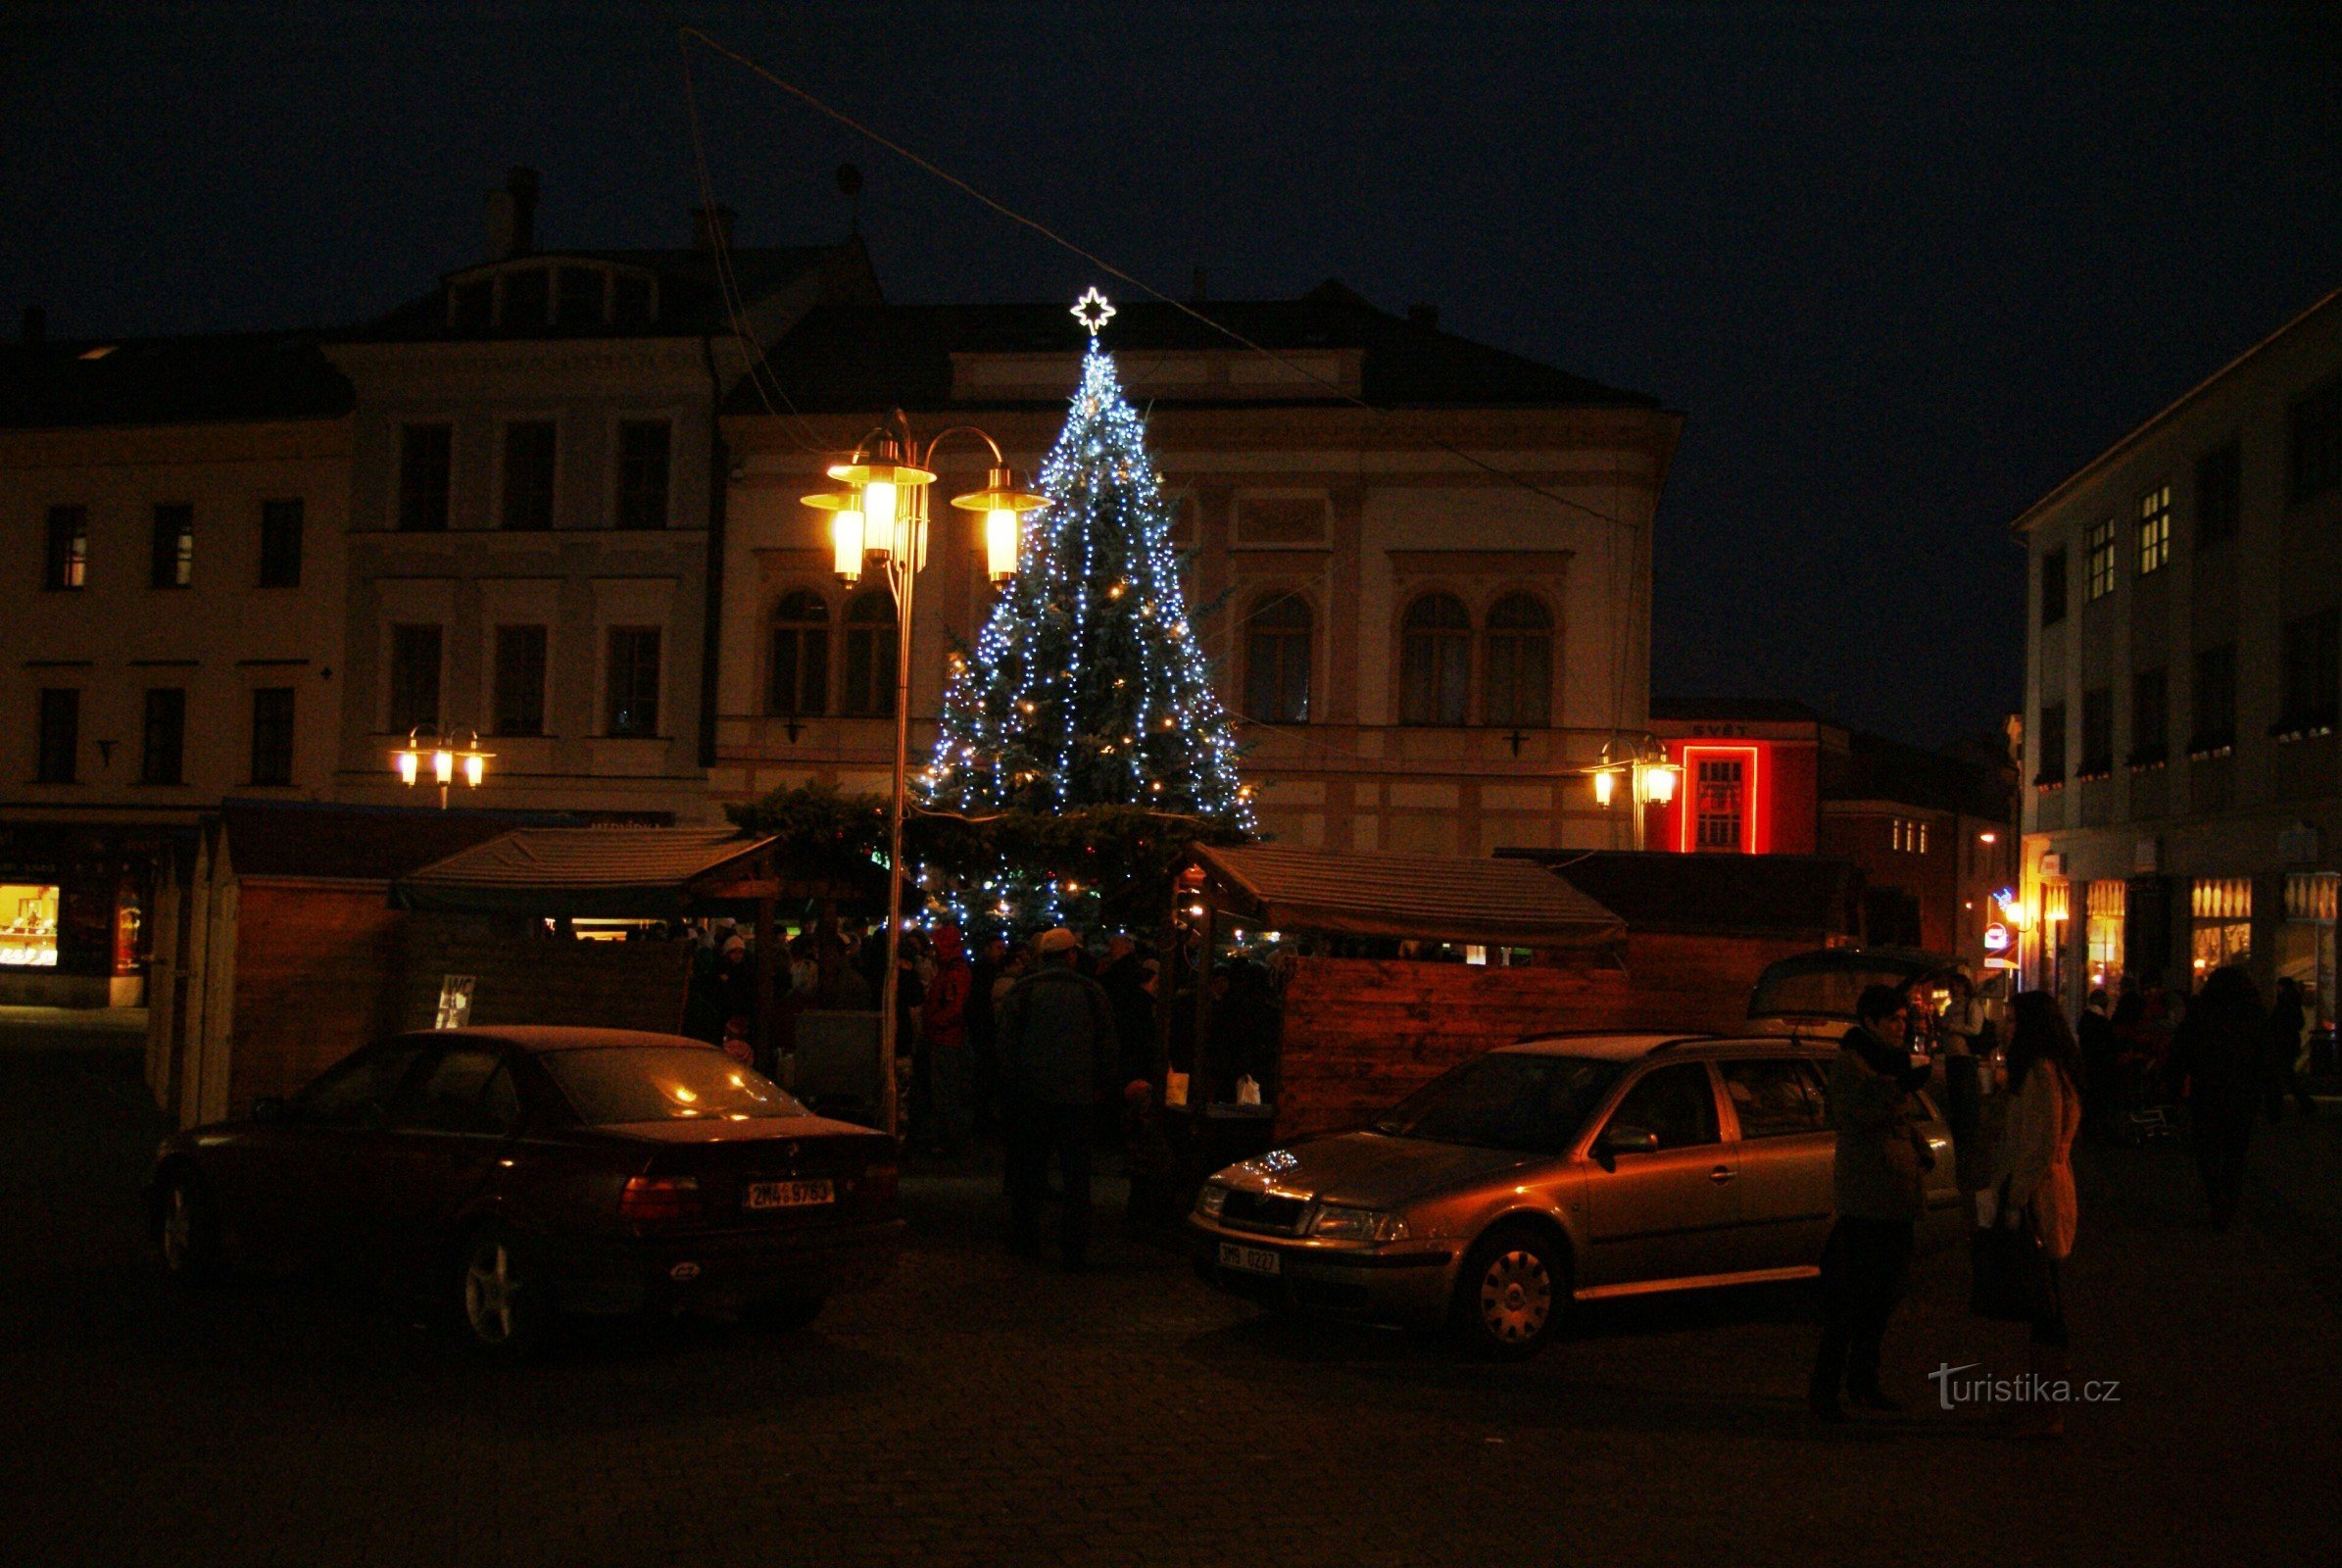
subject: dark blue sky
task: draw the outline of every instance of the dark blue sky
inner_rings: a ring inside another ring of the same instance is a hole
[[[540,236],[549,245],[682,243],[696,190],[671,17],[683,16],[1163,289],[1184,294],[1197,265],[1218,296],[1287,295],[1337,275],[1391,309],[1432,300],[1452,329],[1665,399],[1689,416],[1659,527],[1653,685],[1661,694],[1795,696],[1858,723],[1927,742],[1989,724],[2018,698],[2023,567],[2007,520],[2097,449],[2342,279],[2342,34],[2331,6],[1218,4],[310,4],[9,6],[0,33],[0,289],[48,306],[58,334],[201,330],[360,318],[480,255],[482,195],[512,163],[545,172]],[[718,60],[696,59],[714,181],[752,242],[835,239],[847,223],[830,172],[849,158],[866,172],[861,224],[895,299],[1071,298],[1090,270]]]

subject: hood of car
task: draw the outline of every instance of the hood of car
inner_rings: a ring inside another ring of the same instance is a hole
[[[1550,1155],[1352,1132],[1285,1148],[1219,1172],[1215,1181],[1243,1190],[1313,1197],[1324,1201],[1384,1209],[1509,1169],[1547,1162]]]

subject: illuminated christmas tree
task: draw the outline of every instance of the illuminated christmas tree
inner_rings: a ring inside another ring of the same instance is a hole
[[[1023,516],[1019,574],[1007,585],[969,656],[957,656],[945,698],[939,742],[919,786],[929,808],[975,814],[1007,811],[1054,815],[1101,807],[1142,807],[1247,835],[1254,829],[1248,790],[1238,778],[1236,740],[1188,618],[1170,537],[1171,511],[1145,446],[1145,423],[1123,395],[1113,362],[1096,336],[1114,310],[1094,288],[1073,312],[1093,333],[1066,424],[1040,473],[1037,487],[1050,505]]]

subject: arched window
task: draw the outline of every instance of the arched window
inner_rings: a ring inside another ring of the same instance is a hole
[[[1309,603],[1298,594],[1284,593],[1259,604],[1246,623],[1244,710],[1247,717],[1264,722],[1300,723],[1308,722],[1313,617]]]
[[[829,610],[821,596],[800,589],[784,596],[774,611],[767,712],[780,716],[821,715],[827,711],[831,638]]]
[[[1466,724],[1469,707],[1471,620],[1464,604],[1452,595],[1434,592],[1415,601],[1406,612],[1402,626],[1401,717],[1404,724],[1452,726]]]
[[[1544,605],[1531,594],[1507,594],[1492,607],[1488,616],[1485,640],[1485,722],[1493,725],[1538,728],[1551,722],[1552,617]]]
[[[890,592],[874,588],[851,600],[845,611],[845,665],[841,711],[849,715],[869,716],[893,715],[897,681],[897,633],[895,606]]]

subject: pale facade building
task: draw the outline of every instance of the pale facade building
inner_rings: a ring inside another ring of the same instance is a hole
[[[1199,305],[1267,353],[1242,346],[1168,305],[1124,302],[1104,333],[1179,518],[1173,541],[1187,558],[1190,614],[1233,714],[1264,831],[1296,846],[1484,855],[1499,847],[1625,847],[1633,838],[1623,810],[1602,809],[1584,771],[1607,740],[1646,729],[1651,527],[1682,420],[1651,397],[1614,389],[1441,331],[1429,309],[1393,317],[1334,282],[1294,300]],[[848,590],[835,575],[823,516],[799,499],[827,485],[821,469],[893,410],[904,410],[920,439],[961,422],[981,425],[1029,477],[1060,430],[1087,338],[1064,305],[817,309],[772,346],[763,374],[731,397],[724,427],[735,455],[712,797],[729,804],[808,779],[882,794],[891,779],[894,610],[879,578]],[[911,695],[914,759],[930,746],[950,653],[972,643],[992,603],[974,520],[938,504],[935,541],[917,592]],[[943,448],[941,493],[979,488],[990,456],[966,440]]]
[[[2077,1006],[2086,990],[2123,976],[2186,985],[2222,963],[2247,962],[2264,988],[2288,975],[2310,988],[2318,1019],[2335,1020],[2334,894],[2342,864],[2341,654],[2336,631],[2342,589],[2342,290],[2318,302],[2100,455],[2016,520],[2029,563],[2024,801],[2024,901],[2037,927],[2028,942],[2028,977]]]
[[[24,340],[0,351],[0,1002],[132,1005],[140,1001],[157,864],[170,843],[227,796],[315,801],[330,793],[340,691],[351,390],[307,335],[283,333],[146,340],[48,341],[29,312]]]

